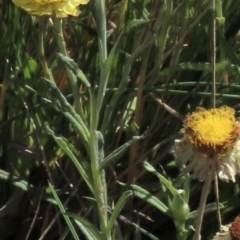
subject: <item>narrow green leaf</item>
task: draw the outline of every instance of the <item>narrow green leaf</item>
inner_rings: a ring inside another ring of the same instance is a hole
[[[135,223],[131,223],[131,225],[132,225],[136,228],[141,232],[150,238],[150,239],[154,240],[158,240],[160,239],[154,236],[154,235],[150,233],[146,230],[140,227],[136,224]]]
[[[51,190],[60,210],[63,215],[64,218],[72,234],[74,239],[77,240],[79,240],[78,236],[69,218],[65,213],[66,213],[64,207],[61,202],[59,198],[58,197],[58,196],[53,187],[50,183],[49,186]]]
[[[80,221],[74,220],[76,225],[77,225],[85,236],[87,240],[98,240],[92,232],[92,231],[85,227]]]
[[[106,64],[108,54],[107,45],[107,40],[106,15],[105,0],[91,0],[90,3],[91,11],[93,15],[93,17],[95,21],[96,27],[98,34],[99,57],[100,75],[100,80],[98,83],[99,85],[97,94],[97,98],[96,107],[98,114],[97,113],[97,118],[99,118],[99,113],[102,106],[104,96],[105,96],[106,87],[108,82],[109,71],[107,71]],[[94,126],[97,127],[97,125]]]
[[[107,71],[109,71],[112,65],[112,64],[116,58],[120,51],[120,44],[122,40],[122,39],[126,37],[126,33],[132,30],[133,28],[149,22],[149,20],[143,19],[136,19],[129,22],[129,23],[123,30],[117,39],[112,49],[111,50],[107,60]]]
[[[100,44],[99,48],[101,55],[102,53],[101,60],[105,59],[104,55],[106,55],[105,50],[106,52],[106,40],[107,42],[106,35],[106,31],[107,33],[106,26],[106,18],[105,1],[103,0],[92,0],[90,3],[91,11],[93,15],[95,21],[96,27],[98,33],[99,43]]]
[[[35,189],[33,185],[32,185],[28,182],[10,174],[7,172],[0,169],[0,179],[2,179],[6,181],[10,181],[11,184],[16,187],[26,192],[29,192],[35,196],[39,197],[39,191]],[[48,202],[55,205],[57,204],[55,200],[47,195],[48,194],[44,195],[43,194],[42,199],[43,199]]]
[[[46,132],[53,137],[56,142],[63,150],[69,157],[72,161],[78,170],[80,174],[92,192],[93,193],[94,193],[94,189],[88,174],[85,171],[82,165],[77,159],[74,154],[70,149],[67,144],[64,140],[63,138],[59,137],[56,136],[52,130],[48,127],[46,127]]]
[[[114,231],[112,231],[112,235],[111,236],[113,240],[115,239],[120,240],[124,240],[123,236],[121,235],[123,234],[122,230],[119,225],[118,222],[115,222]]]
[[[207,204],[204,211],[204,214],[208,214],[209,213],[214,212],[217,210],[217,206],[216,203],[209,203],[211,204]],[[198,212],[197,209],[196,211],[192,211],[189,215],[188,217],[188,221],[192,221],[196,220]],[[224,205],[220,203],[219,206],[220,209],[224,208]]]
[[[46,79],[45,79],[48,84],[50,88],[50,91],[49,91],[55,101],[56,104],[59,109],[63,114],[73,125],[76,130],[81,134],[82,138],[83,141],[87,150],[89,149],[89,144],[88,146],[89,138],[90,134],[88,129],[86,125],[79,115],[76,112],[72,106],[70,105],[65,97],[60,91],[53,83]]]
[[[124,153],[131,145],[132,144],[138,140],[143,139],[146,137],[146,132],[141,136],[135,136],[129,141],[118,148],[108,155],[103,161],[100,165],[100,169],[102,169],[104,168],[111,163],[120,159]]]
[[[127,200],[132,194],[134,192],[130,191],[125,191],[127,192],[124,192],[120,198],[115,206],[108,223],[107,229],[107,233],[109,237],[111,232],[111,231],[113,227],[118,216]]]
[[[65,66],[71,70],[76,76],[79,80],[81,80],[84,85],[89,88],[91,85],[87,79],[87,78],[83,72],[82,71],[78,66],[77,63],[73,62],[75,61],[69,57],[65,56],[64,55],[59,53],[58,56],[59,59],[63,62]]]
[[[34,187],[27,182],[27,181],[19,179],[18,177],[10,175],[9,173],[4,171],[0,169],[0,179],[2,179],[8,181],[8,180],[15,186],[23,190],[24,191],[28,191]]]
[[[139,186],[132,184],[124,184],[119,182],[120,185],[124,186],[128,189],[132,190],[134,194],[134,195],[143,200],[147,202],[151,205],[155,207],[162,212],[168,215],[169,215],[168,210],[169,212],[169,208],[161,201],[146,190],[142,188]]]
[[[154,169],[155,168],[148,163],[149,162],[144,161],[143,164],[144,168],[149,172],[152,172],[159,178],[160,182],[164,184],[167,189],[171,192],[173,196],[178,193],[177,189],[174,188],[171,182],[171,181],[168,180]]]
[[[61,137],[62,139],[67,145],[72,152],[74,154],[78,156],[80,154],[78,149],[66,138],[62,136]]]
[[[86,229],[87,232],[91,232],[91,236],[92,235],[94,236],[96,240],[105,240],[104,237],[100,231],[101,230],[99,230],[94,226],[96,225],[94,225],[86,219],[76,214],[72,213],[68,213],[70,212],[66,213],[67,216],[71,217],[82,224]]]

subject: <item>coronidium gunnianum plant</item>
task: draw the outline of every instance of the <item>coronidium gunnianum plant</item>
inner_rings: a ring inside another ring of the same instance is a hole
[[[86,4],[90,1],[88,0],[13,0],[14,3],[18,6],[22,8],[30,14],[32,15],[39,16],[45,16],[54,14],[58,18],[64,18],[68,16],[69,15],[73,16],[77,16],[81,13],[78,7],[81,4]]]

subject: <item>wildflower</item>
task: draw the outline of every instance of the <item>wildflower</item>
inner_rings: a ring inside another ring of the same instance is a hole
[[[235,182],[235,175],[240,172],[240,141],[239,137],[240,133],[240,124],[234,119],[235,110],[229,107],[221,107],[223,108],[206,110],[203,108],[199,108],[198,111],[187,115],[184,124],[184,128],[182,129],[183,137],[184,138],[175,140],[175,142],[170,152],[176,156],[180,164],[187,164],[185,172],[192,172],[194,178],[201,180],[205,180],[209,176],[213,177],[213,172],[216,171],[220,179],[227,181],[231,180],[231,181]]]
[[[22,8],[32,15],[42,16],[55,14],[57,18],[63,18],[69,16],[67,15],[77,16],[81,13],[77,7],[81,4],[86,4],[90,1],[88,0],[13,0],[14,3]]]

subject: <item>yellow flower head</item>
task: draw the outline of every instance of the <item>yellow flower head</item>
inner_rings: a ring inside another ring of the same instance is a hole
[[[77,16],[81,13],[77,7],[81,4],[86,4],[90,1],[88,0],[13,0],[14,3],[22,8],[32,15],[42,16],[55,14],[57,18],[63,18],[69,16],[67,15]]]
[[[217,172],[220,179],[228,181],[230,180],[234,182],[236,174],[240,173],[240,123],[235,120],[234,116],[235,112],[234,109],[227,107],[222,107],[222,108],[206,110],[203,108],[199,108],[198,111],[187,115],[184,124],[184,128],[182,129],[183,137],[182,139],[176,139],[173,146],[170,151],[170,152],[176,156],[179,163],[182,164],[186,164],[184,171],[192,173],[193,177],[203,181],[214,173],[211,169]]]
[[[206,110],[203,108],[199,108],[198,112],[193,113],[186,116],[186,120],[184,126],[183,132],[187,134],[192,145],[202,153],[211,157],[216,154],[221,154],[233,148],[234,144],[239,137],[240,131],[240,126],[238,122],[237,123],[234,116],[235,110],[229,107],[221,107],[223,108]]]

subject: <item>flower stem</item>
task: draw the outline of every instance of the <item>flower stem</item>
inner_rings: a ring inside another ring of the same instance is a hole
[[[69,78],[70,83],[74,99],[74,106],[76,111],[84,121],[85,117],[81,106],[80,99],[80,95],[77,86],[77,78],[69,68],[66,68],[68,78]],[[65,41],[63,36],[62,25],[62,19],[60,18],[53,17],[54,22],[54,26],[56,33],[56,37],[58,46],[60,51],[64,56],[68,57],[68,53],[67,53]]]
[[[39,26],[38,33],[38,45],[37,43],[38,49],[38,58],[42,67],[43,73],[44,73],[44,77],[48,79],[55,84],[55,82],[51,71],[48,66],[45,56],[44,45],[44,40],[43,42],[44,37],[45,27],[44,28],[44,23],[46,18],[44,17],[38,17],[38,22]]]
[[[216,169],[214,172],[214,185],[215,193],[217,208],[217,217],[219,225],[219,228],[221,231],[222,223],[220,210],[219,201],[219,195],[218,180],[218,175]]]
[[[205,210],[206,202],[210,187],[212,181],[212,177],[210,174],[207,179],[207,180],[204,181],[204,185],[202,191],[200,202],[197,214],[197,223],[194,236],[193,236],[192,240],[200,240],[201,238],[201,233],[200,235],[202,223],[204,211]]]
[[[46,18],[44,17],[38,17],[38,22],[39,26],[38,31],[38,42],[37,46],[38,50],[38,58],[40,62],[44,75],[44,77],[51,81],[54,85],[55,83],[55,82],[51,71],[48,66],[45,56],[44,45],[44,40],[43,42],[45,29],[44,24]],[[42,162],[46,170],[48,175],[49,180],[53,185],[53,181],[51,175],[51,174],[47,160],[44,153],[43,148],[44,147],[40,146],[40,142],[41,141],[37,140],[41,150],[43,158],[43,160]],[[33,125],[34,127],[35,125],[32,121]],[[26,105],[25,106],[26,108]],[[27,109],[28,111],[28,108]],[[31,120],[31,117],[30,118]]]

